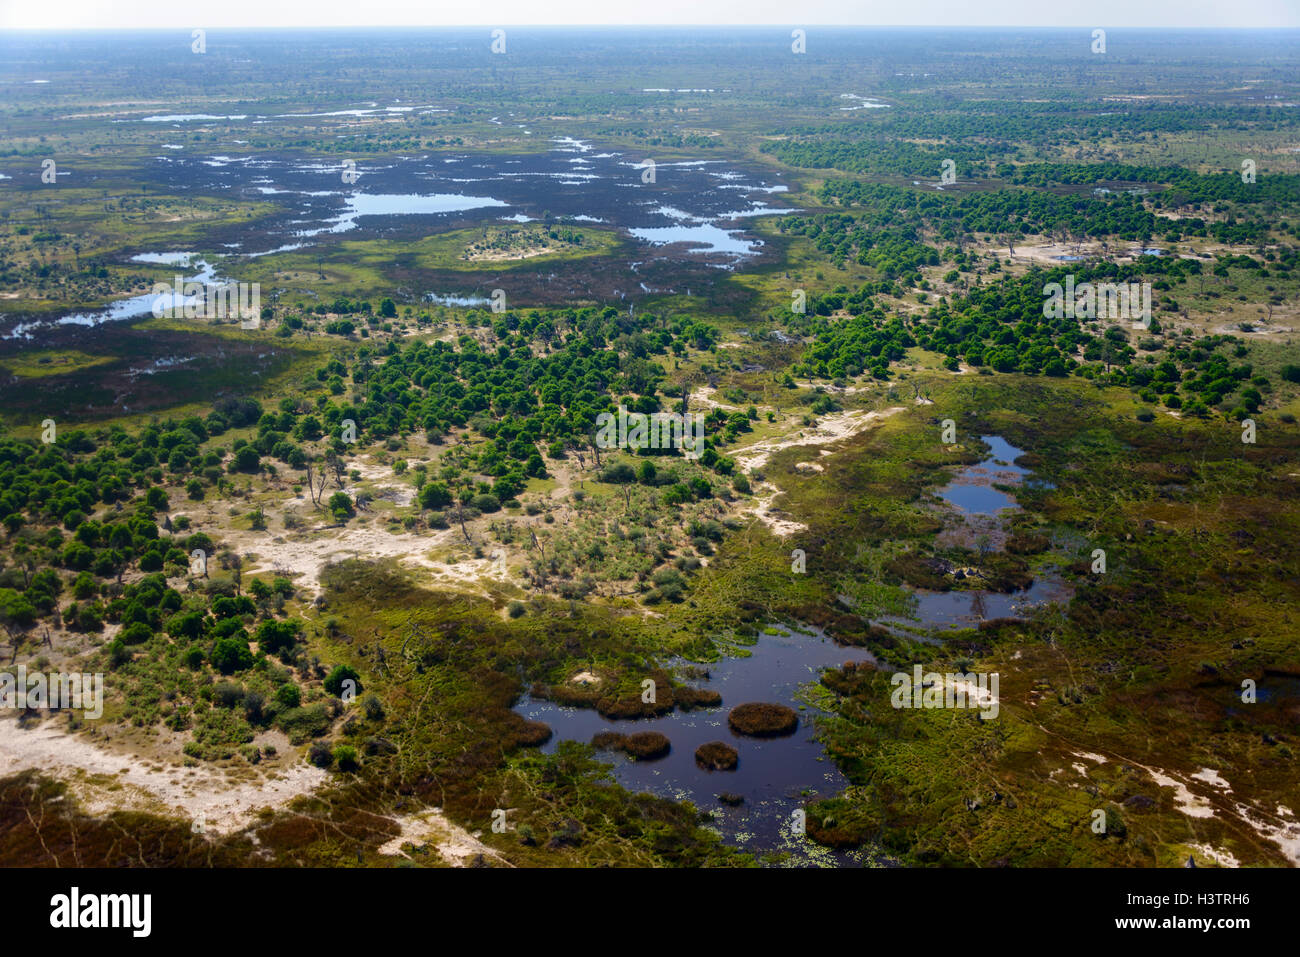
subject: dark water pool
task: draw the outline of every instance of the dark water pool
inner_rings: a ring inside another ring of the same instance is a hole
[[[901,627],[920,640],[938,644],[942,640],[924,632],[973,627],[984,620],[1006,617],[1021,617],[1031,609],[1048,603],[1068,601],[1072,593],[1070,586],[1050,568],[1040,571],[1028,588],[1013,593],[1002,593],[985,590],[960,590],[945,592],[912,589],[913,613],[906,617],[893,616],[881,619],[880,623],[896,630]],[[980,436],[991,452],[979,463],[959,469],[948,485],[938,491],[938,495],[954,509],[971,528],[965,529],[968,537],[975,532],[986,532],[991,542],[1002,539],[999,517],[1002,510],[1019,508],[1013,495],[993,486],[1051,488],[1051,482],[1033,479],[1029,469],[1013,464],[1024,452],[998,435]]]
[[[941,592],[918,589],[913,590],[915,604],[912,616],[881,618],[879,623],[888,627],[936,631],[977,626],[981,621],[1009,617],[1023,617],[1032,609],[1049,603],[1068,601],[1072,594],[1070,586],[1054,573],[1045,571],[1037,576],[1028,588],[1010,593],[1001,593],[984,590],[972,590]],[[941,638],[917,632],[910,635],[926,643],[941,644]]]
[[[761,635],[748,657],[728,658],[710,666],[707,680],[688,682],[722,694],[722,707],[674,713],[657,718],[613,722],[593,710],[563,707],[526,696],[514,709],[524,717],[548,723],[555,735],[541,750],[552,753],[561,739],[589,742],[596,733],[609,730],[625,734],[656,730],[671,739],[671,753],[657,760],[634,761],[618,752],[601,752],[614,766],[614,776],[625,788],[693,802],[701,811],[714,811],[714,826],[728,843],[759,853],[787,850],[798,864],[851,864],[868,862],[869,856],[863,851],[833,852],[793,833],[791,813],[802,807],[809,795],[832,796],[848,783],[814,738],[814,706],[799,711],[799,727],[791,737],[756,739],[733,734],[726,723],[730,708],[749,701],[781,703],[798,710],[800,687],[816,681],[822,669],[849,661],[875,663],[869,650],[841,647],[820,633],[804,634],[777,627]],[[697,766],[693,755],[698,745],[723,740],[739,751],[739,765],[732,771],[706,771]],[[744,804],[728,808],[717,800],[722,791],[744,796]]]
[[[978,464],[961,468],[949,484],[937,494],[965,514],[987,516],[995,515],[1000,509],[1016,507],[1016,502],[1012,496],[993,487],[994,484],[1020,485],[1029,474],[1029,470],[1012,464],[1024,451],[1016,448],[999,436],[981,436],[981,440],[991,448],[991,454]]]

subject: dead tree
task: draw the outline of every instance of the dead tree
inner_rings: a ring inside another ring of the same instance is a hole
[[[464,514],[464,504],[458,501],[456,512],[459,523],[467,544],[472,544],[472,540],[468,533],[465,523]]]
[[[318,509],[322,507],[320,502],[327,479],[324,468],[314,469],[310,459],[306,464],[306,476],[309,495],[314,506]]]
[[[336,454],[331,452],[327,457],[326,462],[328,467],[333,472],[335,481],[339,490],[345,489],[346,464],[341,457]]]

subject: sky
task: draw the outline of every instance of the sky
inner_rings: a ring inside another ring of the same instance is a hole
[[[789,27],[820,25],[941,26],[1031,26],[1192,28],[1300,27],[1300,0],[904,0],[622,0],[475,0],[452,3],[445,0],[222,0],[218,3],[179,3],[174,0],[0,0],[0,28],[76,29],[379,26],[413,26],[612,25],[773,25]]]

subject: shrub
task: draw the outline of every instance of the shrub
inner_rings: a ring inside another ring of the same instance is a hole
[[[419,502],[421,509],[425,510],[444,509],[452,503],[451,493],[445,484],[437,482],[430,482],[420,489]]]
[[[224,681],[215,685],[213,689],[213,700],[216,705],[225,708],[233,708],[242,703],[245,695],[245,690],[239,683]]]
[[[312,764],[320,768],[329,768],[334,759],[334,755],[329,746],[324,742],[313,742],[309,750],[309,759]]]
[[[127,645],[137,645],[146,642],[153,636],[153,632],[147,624],[140,622],[135,622],[123,628],[118,639]]]
[[[211,664],[224,674],[229,674],[249,668],[253,663],[253,655],[245,637],[232,635],[228,637],[219,638],[214,644],[210,657]]]
[[[301,692],[298,686],[290,682],[286,682],[276,689],[275,700],[278,705],[287,710],[299,708],[301,703]]]
[[[345,690],[344,683],[348,681],[355,682],[351,689],[354,693],[360,693],[362,689],[359,672],[347,665],[337,665],[324,681],[324,687],[326,691],[335,696],[341,696]]]
[[[333,752],[333,760],[341,771],[352,771],[356,769],[357,765],[357,754],[356,749],[349,745],[338,745]]]
[[[254,634],[254,639],[258,642],[259,650],[265,654],[277,654],[292,649],[296,642],[298,629],[295,623],[291,621],[279,621],[269,620],[261,623]]]
[[[344,521],[354,514],[354,509],[352,500],[345,492],[339,491],[333,494],[328,501],[327,506],[336,521]]]
[[[783,705],[771,703],[745,703],[733,708],[728,717],[729,727],[738,734],[760,737],[772,737],[792,734],[798,728],[798,715],[791,709]]]
[[[635,760],[649,760],[662,757],[670,752],[670,741],[666,736],[658,732],[647,731],[634,733],[626,738],[623,750]]]
[[[323,735],[329,730],[331,720],[324,702],[318,702],[309,706],[291,709],[281,714],[276,722],[288,736],[292,744],[300,744],[305,740]]]
[[[698,766],[706,770],[734,770],[738,763],[738,753],[736,749],[720,740],[700,745],[695,752],[695,760]]]

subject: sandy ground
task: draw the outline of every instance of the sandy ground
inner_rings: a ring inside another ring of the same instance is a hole
[[[440,565],[425,554],[432,549],[451,544],[453,532],[450,528],[423,536],[409,533],[393,534],[379,524],[364,525],[354,522],[343,528],[279,535],[263,532],[226,531],[223,543],[241,555],[253,554],[255,560],[244,569],[245,573],[270,572],[285,574],[295,579],[295,583],[312,591],[318,590],[320,571],[326,564],[350,558],[370,559],[396,558],[436,571]]]
[[[145,762],[139,758],[99,747],[83,735],[66,734],[53,719],[38,727],[21,731],[13,721],[0,724],[0,777],[34,769],[68,783],[85,811],[94,814],[130,809],[192,819],[206,831],[221,834],[237,831],[253,823],[258,809],[281,806],[294,798],[311,792],[326,781],[327,772],[302,762],[280,770],[252,767],[236,776],[210,766],[186,767]]]
[[[882,411],[867,412],[855,410],[831,414],[821,417],[815,427],[804,429],[789,437],[762,442],[736,450],[731,454],[740,470],[747,471],[762,467],[774,453],[789,447],[811,445],[826,445],[852,436],[866,429],[875,422],[901,411],[905,408],[899,405]]]
[[[785,537],[808,528],[805,524],[778,517],[774,512],[774,500],[784,492],[770,482],[763,482],[759,488],[767,494],[756,497],[756,505],[752,511],[756,518],[765,525],[775,534],[781,537]]]
[[[717,390],[711,387],[701,387],[689,393],[688,408],[695,405],[702,405],[709,408],[716,408],[731,412],[742,411],[741,407],[716,400],[713,396]],[[774,406],[753,403],[755,408],[761,410],[773,410]]]
[[[459,548],[468,550],[458,526],[425,534],[393,533],[379,523],[361,524],[354,521],[343,528],[276,536],[265,532],[227,531],[223,542],[240,555],[252,554],[255,558],[245,569],[245,574],[264,572],[287,575],[307,592],[313,595],[320,591],[320,574],[325,565],[350,558],[369,560],[392,558],[418,570],[435,583],[485,594],[483,583],[487,578],[510,584],[514,581],[500,546],[485,546],[486,557],[481,559],[465,558],[455,564],[431,558],[432,551]]]
[[[401,849],[404,844],[418,845],[433,844],[440,856],[454,867],[465,867],[468,860],[479,855],[513,867],[498,852],[484,844],[472,833],[446,819],[441,809],[431,808],[414,814],[396,818],[402,833],[378,848],[380,854],[410,857]]]
[[[785,438],[765,441],[737,450],[733,454],[738,467],[743,471],[750,471],[765,465],[771,455],[783,449],[798,446],[831,444],[861,432],[874,423],[903,410],[902,405],[881,411],[866,412],[855,410],[828,415],[821,418],[815,428],[805,429]],[[758,484],[755,505],[749,511],[776,535],[785,537],[807,529],[806,525],[778,515],[773,503],[784,491],[770,482],[764,481]],[[814,462],[799,462],[795,467],[801,470],[820,472],[825,468]],[[828,450],[822,449],[821,455],[831,454]]]
[[[1239,861],[1228,851],[1215,848],[1208,844],[1190,843],[1186,846],[1206,860],[1222,867],[1235,868],[1240,866]]]

